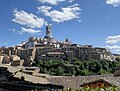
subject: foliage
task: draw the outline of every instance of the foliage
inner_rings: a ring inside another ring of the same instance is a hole
[[[60,60],[40,60],[39,62],[35,62],[31,65],[34,66],[35,66],[39,67],[41,72],[43,73],[47,73],[52,75],[67,76],[79,76],[94,75],[99,75],[103,74],[112,73],[118,69],[120,68],[120,62],[118,61],[115,62],[106,60],[87,60],[83,61],[79,60],[70,61]]]
[[[118,87],[116,87],[112,86],[114,87],[104,88],[88,88],[90,87],[86,88],[81,88],[77,90],[75,90],[71,88],[70,88],[66,90],[37,90],[40,91],[120,91],[120,88]],[[35,90],[30,90],[33,91]]]

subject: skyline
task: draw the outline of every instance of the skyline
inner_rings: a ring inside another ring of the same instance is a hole
[[[52,28],[53,36],[56,39],[61,41],[68,37],[73,43],[77,43],[82,45],[89,44],[90,44],[97,47],[105,47],[110,48],[113,53],[120,53],[120,32],[119,34],[120,25],[119,27],[120,21],[120,11],[119,13],[120,7],[120,0],[102,0],[98,1],[94,0],[88,1],[90,0],[30,0],[21,0],[17,1],[11,0],[1,0],[0,3],[0,12],[1,10],[0,17],[0,26],[1,30],[0,35],[0,42],[1,40],[0,46],[10,46],[18,44],[22,42],[23,41],[27,41],[28,37],[32,36],[37,37],[44,37],[45,35],[45,27],[47,22],[51,24],[52,24]]]

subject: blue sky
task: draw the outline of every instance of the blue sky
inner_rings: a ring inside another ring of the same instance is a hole
[[[10,46],[18,44],[22,42],[23,41],[27,41],[28,37],[32,36],[39,37],[44,37],[45,35],[45,27],[47,22],[48,22],[53,25],[52,26],[53,33],[53,37],[58,40],[64,40],[67,36],[73,43],[77,43],[83,45],[87,44],[91,44],[96,47],[105,47],[110,48],[111,51],[115,53],[120,53],[120,4],[120,0],[0,0],[0,30],[1,28],[0,35],[0,46]]]

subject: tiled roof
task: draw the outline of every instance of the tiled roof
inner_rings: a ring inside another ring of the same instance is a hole
[[[64,86],[64,89],[70,88],[70,87],[74,89],[79,89],[80,87],[80,83],[81,85],[84,81],[84,78],[78,77],[50,77],[46,78],[51,84],[62,85]]]
[[[16,67],[12,66],[5,64],[7,65],[3,64],[0,64],[0,67],[6,67],[8,71],[14,74],[15,73],[19,71],[24,67],[20,66],[22,67]]]
[[[108,82],[113,85],[120,86],[120,77],[102,77],[104,78],[100,78]]]
[[[114,76],[116,77],[120,76],[120,70],[118,70],[114,72]]]
[[[90,84],[95,82],[102,81],[109,83],[110,85],[119,86],[120,86],[120,77],[100,77],[102,78],[95,79],[90,81],[90,80],[82,84],[81,85],[81,86],[84,85]]]
[[[25,81],[32,82],[32,83],[36,83],[37,85],[37,83],[42,84],[49,84],[49,83],[45,78],[33,76],[34,75],[29,75],[22,72],[19,72],[15,74],[14,77],[20,79],[21,79],[22,75],[24,77]]]
[[[45,74],[45,78],[43,78],[39,75],[41,74],[34,76],[36,75],[30,75],[19,71],[24,68],[20,67],[16,67],[5,65],[0,65],[0,67],[7,67],[8,69],[8,71],[13,73],[15,78],[21,79],[22,76],[24,76],[25,80],[26,81],[34,83],[45,84],[61,85],[64,86],[64,89],[71,88],[75,89],[79,89],[80,87],[80,85],[87,83],[93,82],[101,79],[108,82],[109,83],[113,85],[120,86],[120,77],[113,77],[113,76],[112,74],[106,75],[101,75],[85,76],[78,76],[74,77],[68,76],[51,76],[47,75],[47,77]]]
[[[101,78],[104,78],[104,80],[107,76],[109,79],[109,76],[103,75],[95,75],[93,76],[78,76],[74,77],[66,76],[57,76],[59,77],[55,76],[47,77],[46,79],[52,84],[59,85],[63,85],[64,87],[64,89],[71,88],[75,89],[79,89],[81,87],[79,86],[85,83],[91,82],[97,80]],[[112,76],[111,74],[110,76]]]
[[[81,79],[77,79],[77,82],[73,76],[73,78],[71,77],[53,77],[51,78],[45,78],[52,84],[59,85],[63,85],[64,87],[64,89],[71,88],[69,87],[76,89],[78,89],[79,88],[78,81],[79,80]]]

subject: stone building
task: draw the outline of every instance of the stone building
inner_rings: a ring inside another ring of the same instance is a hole
[[[46,28],[46,34],[44,38],[39,38],[31,37],[27,40],[29,41],[25,43],[25,49],[27,53],[22,53],[22,56],[23,54],[25,58],[26,56],[26,55],[30,57],[31,56],[34,61],[34,59],[37,60],[64,60],[62,59],[70,60],[70,61],[78,59],[81,60],[88,60],[92,59],[97,60],[109,60],[114,61],[115,59],[114,55],[112,55],[110,51],[109,51],[105,48],[94,47],[91,45],[86,45],[72,44],[72,42],[67,38],[63,41],[59,41],[53,38],[52,34],[52,30],[51,25],[48,25]],[[18,52],[19,54],[19,51]],[[60,54],[61,53],[63,54]]]
[[[9,56],[11,55],[11,50],[7,47],[3,47],[1,48],[2,54],[5,54]]]
[[[62,52],[48,52],[46,56],[46,60],[63,60],[64,58],[64,53]]]
[[[0,52],[0,65],[2,63],[3,59],[6,55],[5,54],[1,54]]]
[[[21,48],[23,49],[18,49],[17,55],[22,59],[25,59],[27,54],[27,49],[25,49]]]
[[[4,56],[2,63],[3,64],[10,64],[10,58],[7,54],[6,56]]]
[[[120,84],[119,82],[120,78],[110,77],[105,77],[107,78],[103,77],[105,78],[101,78],[94,80],[86,82],[80,85],[81,87],[88,88],[88,87],[91,88],[95,88],[93,89],[98,88],[109,88],[113,86],[114,86],[118,87]]]
[[[67,38],[63,41],[59,41],[54,38],[53,39],[52,32],[52,28],[50,24],[48,24],[48,26],[46,28],[46,32],[45,37],[42,38],[30,37],[27,42],[24,42],[14,47],[4,48],[6,47],[1,48],[3,54],[5,54],[9,56],[12,55],[17,55],[21,58],[19,59],[25,59],[25,61],[29,61],[30,62],[36,60],[36,61],[43,60],[71,60],[69,61],[76,60],[91,60],[89,59],[98,60],[106,60],[115,61],[115,56],[108,50],[106,48],[94,47],[91,45],[86,45],[72,44],[72,42]]]
[[[12,66],[22,66],[24,62],[24,60],[21,60],[19,56],[15,55],[11,55],[10,57],[10,61]]]
[[[11,55],[10,58],[11,61],[18,60],[20,60],[20,57],[16,55]]]
[[[95,46],[95,48],[91,46],[86,47],[84,46],[79,48],[79,53],[78,51],[79,55],[78,53],[79,59],[84,60],[88,60],[92,59],[99,60],[106,60],[115,61],[115,59],[114,55],[110,54],[112,53],[110,52],[105,48],[96,48]]]

